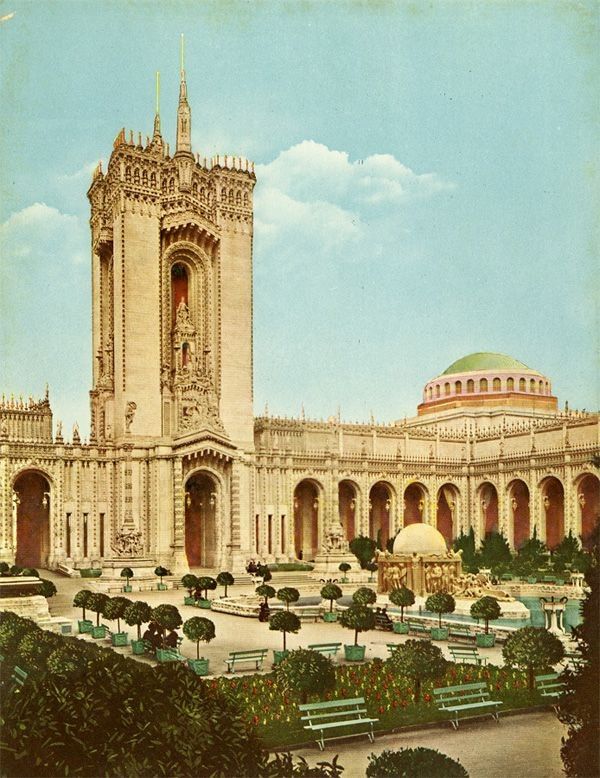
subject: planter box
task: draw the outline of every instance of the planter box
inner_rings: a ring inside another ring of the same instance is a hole
[[[111,642],[113,646],[127,646],[129,641],[127,632],[121,632],[117,633],[112,633],[111,638]]]
[[[190,668],[196,675],[203,676],[208,675],[209,671],[209,660],[202,658],[200,659],[188,659],[187,663]]]
[[[106,637],[106,628],[103,624],[98,626],[93,626],[91,632],[93,638],[98,639],[102,639]]]
[[[184,605],[189,605],[193,606],[196,602],[194,597],[192,596],[188,596],[184,597]]]
[[[393,623],[393,632],[399,634],[409,634],[409,624],[407,623],[397,621]]]
[[[143,655],[145,652],[145,646],[143,640],[132,640],[131,643],[132,653],[136,655]]]
[[[487,648],[495,646],[495,633],[476,633],[476,645],[479,647],[483,647]]]
[[[158,585],[157,583],[157,590],[161,591],[165,591],[169,588],[168,587],[167,585],[163,583],[159,583]]]
[[[337,622],[338,618],[338,616],[337,612],[332,611],[334,612],[324,612],[322,615],[324,621],[327,622]]]
[[[87,620],[78,620],[78,630],[80,634],[91,633],[94,625],[92,621],[85,619]]]
[[[80,569],[80,577],[85,578],[96,578],[102,576],[102,569],[90,568]]]
[[[200,608],[206,609],[210,609],[211,607],[211,601],[209,600],[201,599],[195,601],[196,606]]]
[[[156,658],[158,662],[168,662],[177,661],[176,657],[172,654],[174,653],[172,649],[165,649],[158,648],[156,651]]]
[[[536,584],[537,582],[537,577],[533,576],[531,576],[527,578],[527,583],[532,584]]]
[[[446,627],[431,627],[431,640],[437,640],[441,641],[443,640],[447,640],[449,635],[449,629]]]
[[[132,586],[127,584],[122,587],[122,591],[125,592],[132,592]]]
[[[290,654],[289,650],[274,650],[273,652],[274,662],[274,666],[279,664]]]
[[[366,646],[362,645],[344,645],[345,657],[346,661],[364,661],[366,650]]]

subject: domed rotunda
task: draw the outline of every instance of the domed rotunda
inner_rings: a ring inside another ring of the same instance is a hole
[[[422,415],[460,408],[476,408],[503,407],[515,410],[552,412],[557,410],[557,398],[553,395],[549,378],[512,357],[502,354],[490,352],[478,352],[466,356],[454,362],[440,375],[428,382],[424,388],[423,401],[418,407],[418,415]]]
[[[393,554],[411,554],[415,553],[422,554],[442,555],[446,554],[447,550],[446,542],[443,536],[437,529],[430,525],[422,523],[416,523],[404,527],[398,534],[394,540],[393,549]]]

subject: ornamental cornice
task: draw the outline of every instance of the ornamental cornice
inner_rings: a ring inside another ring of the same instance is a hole
[[[183,209],[170,212],[163,215],[161,225],[163,232],[167,232],[181,228],[196,227],[201,233],[205,233],[214,243],[218,240],[220,230],[217,224],[203,217],[191,209]]]

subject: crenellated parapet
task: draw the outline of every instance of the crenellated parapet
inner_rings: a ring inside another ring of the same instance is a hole
[[[52,443],[52,413],[49,401],[48,390],[43,398],[36,400],[30,396],[26,401],[21,395],[17,400],[12,394],[8,399],[3,394],[0,402],[0,440],[5,440],[17,442]]]

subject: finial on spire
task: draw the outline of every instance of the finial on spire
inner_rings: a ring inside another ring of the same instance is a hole
[[[155,100],[156,103],[155,108],[155,112],[154,127],[153,140],[154,140],[160,137],[160,72],[156,70],[156,84],[155,93],[156,91]]]
[[[180,40],[180,70],[181,80],[185,79],[184,56],[184,35],[185,34],[181,33]]]
[[[176,153],[182,153],[191,154],[191,113],[187,98],[187,87],[185,78],[184,59],[184,36],[182,32],[180,42],[180,74],[181,78],[180,83],[179,102],[177,114],[177,126]]]

